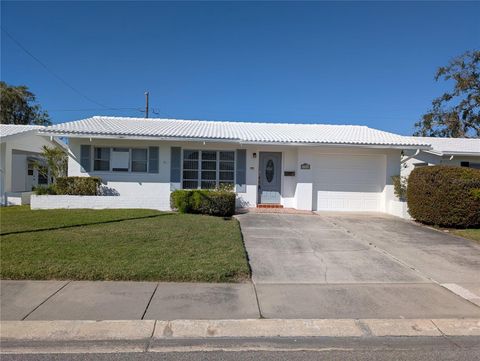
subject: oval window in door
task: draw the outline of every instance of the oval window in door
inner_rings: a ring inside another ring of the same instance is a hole
[[[269,183],[272,182],[274,174],[274,163],[271,158],[267,161],[265,173],[266,179]]]

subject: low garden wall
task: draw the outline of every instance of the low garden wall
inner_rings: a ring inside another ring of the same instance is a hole
[[[412,218],[409,213],[408,210],[408,206],[406,202],[395,200],[390,200],[388,206],[387,213],[399,217],[409,220],[413,219]]]
[[[5,195],[5,205],[26,205],[30,204],[30,197],[35,193],[31,192],[7,192]]]
[[[32,195],[30,202],[31,209],[130,209],[134,208],[145,209],[154,209],[164,211],[170,211],[170,201],[168,197],[149,197],[127,196],[86,196],[64,195]]]

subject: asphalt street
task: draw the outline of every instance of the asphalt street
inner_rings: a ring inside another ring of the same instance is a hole
[[[257,339],[245,340],[225,339],[207,343],[203,340],[173,341],[155,345],[154,352],[97,353],[41,354],[5,354],[1,356],[1,361],[132,361],[170,360],[175,361],[209,360],[216,361],[232,361],[255,360],[265,361],[276,360],[296,360],[300,361],[315,360],[341,360],[345,361],[378,360],[432,361],[451,360],[460,360],[465,361],[480,360],[480,337],[382,337],[380,338],[337,338],[269,339]],[[90,350],[94,350],[96,345],[89,345]]]

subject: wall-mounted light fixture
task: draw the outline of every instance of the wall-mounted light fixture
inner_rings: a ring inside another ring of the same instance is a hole
[[[257,155],[256,153],[253,153],[253,157],[254,159],[258,156]]]

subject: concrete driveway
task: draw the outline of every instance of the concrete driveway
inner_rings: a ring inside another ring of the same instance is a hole
[[[345,318],[370,317],[374,318],[397,317],[480,317],[480,244],[423,227],[401,219],[380,214],[367,214],[323,213],[316,215],[248,213],[239,217],[261,311],[264,317],[306,317]]]

